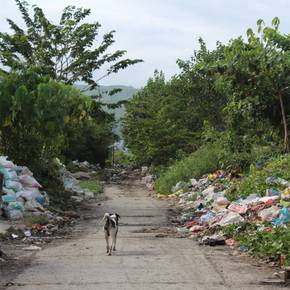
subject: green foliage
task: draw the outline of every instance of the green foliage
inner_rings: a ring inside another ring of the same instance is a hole
[[[200,178],[204,173],[212,172],[218,168],[219,160],[219,153],[221,149],[219,144],[208,144],[201,147],[196,151],[187,157],[177,162],[162,173],[159,177],[156,182],[156,189],[159,193],[166,194],[171,193],[171,189],[176,183],[180,181],[189,182],[189,178]]]
[[[127,105],[127,113],[124,119],[124,136],[127,146],[142,164],[153,165],[168,165],[184,156],[193,152],[205,143],[219,142],[223,148],[220,153],[219,159],[223,168],[238,168],[242,170],[260,155],[267,156],[266,152],[256,152],[276,147],[280,149],[283,143],[284,151],[288,151],[289,143],[288,139],[290,114],[290,92],[289,88],[290,78],[290,36],[279,33],[279,19],[274,18],[271,27],[265,27],[262,20],[258,20],[258,35],[249,29],[247,33],[248,37],[246,41],[241,37],[232,40],[227,44],[218,43],[214,50],[208,51],[204,42],[200,38],[200,49],[187,61],[177,60],[181,73],[176,75],[166,82],[162,73],[155,72],[154,76],[134,97]]]
[[[109,75],[142,61],[138,59],[133,60],[125,58],[126,50],[119,50],[112,52],[111,47],[115,43],[114,36],[115,31],[111,31],[103,35],[101,40],[98,39],[99,30],[101,26],[98,22],[90,23],[83,22],[91,13],[90,9],[77,8],[74,6],[67,6],[64,10],[57,25],[48,20],[41,8],[35,5],[33,7],[33,16],[30,15],[29,6],[26,1],[20,0],[15,0],[26,26],[26,30],[21,28],[11,19],[7,20],[13,34],[0,32],[0,61],[4,67],[14,70],[25,69],[32,66],[37,66],[43,75],[48,75],[53,79],[64,82],[67,84],[73,84],[78,81],[83,81],[93,88],[97,86],[97,82],[101,79]],[[93,72],[103,67],[107,67],[106,72],[103,76],[99,76],[98,80],[94,79]]]
[[[284,255],[286,258],[285,265],[290,265],[290,255],[289,251],[290,245],[290,233],[289,229],[282,227],[277,227],[273,228],[266,224],[265,229],[261,230],[254,224],[249,223],[245,223],[240,225],[231,225],[227,226],[222,229],[226,236],[233,238],[238,241],[241,245],[245,246],[252,254],[261,258],[267,258],[277,262],[279,261],[281,255]]]
[[[233,188],[230,193],[236,192],[240,197],[245,197],[253,193],[260,194],[258,195],[264,196],[266,193],[266,189],[270,187],[266,183],[266,178],[272,176],[276,176],[290,181],[290,154],[286,154],[272,159],[268,161],[262,169],[259,169],[252,166],[250,171],[248,175],[246,176],[240,181],[234,184]]]
[[[96,193],[94,194],[99,194],[103,192],[103,186],[98,179],[94,179],[92,180],[81,180],[80,182],[80,186],[81,188],[91,190],[89,191]]]
[[[241,38],[233,39],[224,51],[224,58],[219,61],[218,65],[223,67],[223,71],[218,78],[221,77],[227,88],[228,102],[225,110],[227,117],[227,123],[230,130],[234,130],[238,135],[257,140],[274,129],[282,135],[284,140],[284,150],[289,150],[288,132],[289,120],[290,97],[289,83],[290,79],[289,75],[290,69],[290,36],[281,34],[278,30],[279,20],[273,18],[273,27],[266,27],[262,29],[263,21],[258,21],[258,28],[259,34],[255,35],[252,30],[248,30],[248,41],[246,42]],[[272,138],[269,133],[268,138]]]
[[[198,72],[191,74],[188,68],[191,64],[180,63],[180,67],[184,70],[181,75],[173,78],[170,82],[166,82],[162,72],[155,72],[154,77],[148,81],[146,85],[143,89],[139,90],[126,106],[126,114],[123,121],[124,126],[123,133],[126,144],[141,164],[145,164],[162,165],[167,164],[183,156],[196,150],[201,144],[201,140],[200,136],[203,126],[203,120],[208,120],[213,123],[215,119],[220,119],[220,111],[216,109],[224,99],[218,94],[212,93],[212,84],[200,77]],[[213,106],[215,109],[217,113],[213,113]],[[189,81],[195,78],[193,83]],[[214,101],[215,96],[217,102]]]
[[[47,216],[42,215],[44,216],[25,216],[24,220],[24,224],[28,227],[30,227],[34,224],[36,224],[45,225],[49,223],[49,221],[47,217]]]
[[[65,155],[66,160],[70,158],[81,160],[87,160],[95,162],[104,163],[108,151],[108,147],[114,138],[111,131],[112,125],[112,117],[103,111],[98,103],[87,96],[81,94],[79,90],[71,86],[58,83],[41,76],[34,70],[28,70],[22,73],[11,72],[0,76],[0,108],[1,112],[0,119],[0,153],[7,155],[18,164],[24,164],[30,168],[50,196],[51,205],[64,209],[74,208],[74,203],[70,198],[71,194],[65,191],[61,182],[58,178],[58,170],[51,160],[57,156]]]
[[[38,164],[40,160],[45,160],[58,156],[62,149],[66,143],[66,134],[69,129],[82,123],[89,118],[88,113],[92,104],[91,98],[82,95],[78,89],[41,77],[34,70],[28,70],[23,73],[11,73],[0,76],[0,93],[1,113],[0,117],[1,145],[2,152],[7,155],[17,163],[30,165],[34,169]]]
[[[122,150],[116,150],[114,153],[115,164],[126,168],[130,168],[134,167],[135,163],[136,163],[135,156],[132,154],[128,152],[126,152]]]

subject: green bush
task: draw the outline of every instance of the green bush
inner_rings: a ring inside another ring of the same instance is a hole
[[[200,178],[203,174],[211,172],[215,170],[219,167],[219,156],[221,149],[217,142],[213,144],[208,144],[199,148],[199,149],[187,157],[177,162],[162,173],[156,182],[156,189],[159,193],[166,194],[170,194],[172,186],[174,186],[177,182],[182,181],[188,182],[190,178]]]
[[[126,152],[122,150],[117,150],[114,152],[114,156],[115,164],[120,165],[126,168],[130,168],[134,167],[134,166],[136,162],[134,155],[131,153]],[[111,159],[112,161],[112,156]]]
[[[96,194],[102,193],[103,191],[103,186],[100,182],[99,180],[95,179],[91,180],[81,180],[80,183],[80,187],[84,189],[87,189],[95,193]]]

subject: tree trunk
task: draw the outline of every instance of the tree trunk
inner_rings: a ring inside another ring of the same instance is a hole
[[[280,104],[282,116],[283,125],[284,129],[284,148],[285,152],[289,152],[289,145],[288,130],[287,121],[284,107],[282,95],[281,94],[279,90],[278,93]]]

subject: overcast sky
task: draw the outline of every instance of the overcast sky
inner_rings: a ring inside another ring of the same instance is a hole
[[[244,34],[248,27],[255,28],[257,19],[262,17],[269,25],[273,17],[278,16],[281,21],[281,30],[285,33],[290,33],[290,0],[165,0],[27,0],[31,4],[36,4],[42,8],[50,20],[57,21],[63,8],[68,5],[74,5],[78,7],[91,8],[92,12],[89,21],[97,21],[102,24],[101,33],[116,29],[114,49],[127,49],[129,58],[142,58],[144,62],[103,80],[102,84],[130,85],[138,88],[143,86],[156,69],[163,70],[167,78],[178,72],[176,62],[177,58],[188,59],[198,47],[198,36],[204,38],[209,48],[214,48],[216,41],[228,42],[231,38]],[[8,31],[6,18],[10,18],[20,24],[22,23],[20,14],[13,0],[1,0],[0,19],[0,31]]]

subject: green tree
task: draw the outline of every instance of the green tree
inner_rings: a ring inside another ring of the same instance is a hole
[[[0,74],[0,140],[1,152],[6,154],[16,162],[20,164],[26,164],[36,169],[42,161],[47,161],[57,156],[59,156],[63,148],[67,146],[68,133],[73,132],[72,127],[77,132],[84,122],[96,122],[90,115],[94,101],[89,97],[81,94],[79,90],[71,86],[67,85],[51,80],[47,77],[43,77],[33,70],[28,70],[24,72],[4,74]]]
[[[216,50],[209,52],[205,44],[200,38],[200,48],[189,61],[184,61],[178,60],[178,64],[181,70],[181,73],[172,77],[170,81],[166,82],[162,73],[155,72],[154,77],[148,81],[145,87],[139,91],[128,104],[126,108],[127,113],[124,119],[124,137],[128,147],[142,163],[151,164],[167,164],[177,159],[194,151],[201,145],[204,122],[208,123],[219,129],[223,127],[224,119],[222,110],[226,103],[226,96],[222,94],[216,89],[214,81],[216,72],[215,63],[223,55],[223,46],[219,45]]]
[[[49,76],[57,81],[61,81],[67,84],[73,84],[78,81],[82,81],[89,85],[90,89],[96,87],[99,80],[109,75],[117,72],[141,61],[140,59],[136,59],[132,60],[124,57],[126,50],[119,50],[109,53],[108,51],[114,42],[114,30],[103,35],[102,39],[96,47],[100,25],[98,22],[90,23],[85,23],[84,20],[91,13],[90,9],[77,8],[74,6],[69,6],[65,8],[61,16],[58,24],[54,24],[48,20],[39,6],[33,6],[33,15],[30,16],[28,2],[21,0],[15,0],[24,21],[26,25],[26,29],[22,29],[11,19],[7,20],[13,32],[13,34],[0,32],[0,61],[4,67],[5,71],[12,69],[17,70],[33,66],[39,67],[39,72]],[[93,76],[94,71],[100,70],[105,65],[107,68],[104,74],[96,78]]]
[[[243,139],[246,143],[256,142],[260,142],[265,134],[269,138],[273,131],[283,132],[284,146],[284,151],[289,151],[288,131],[290,100],[290,92],[289,87],[290,79],[289,75],[290,71],[290,39],[289,35],[283,35],[278,30],[279,20],[275,18],[273,21],[273,27],[266,27],[262,29],[262,20],[258,20],[258,31],[261,35],[255,35],[251,29],[247,30],[248,38],[247,42],[240,38],[234,39],[225,49],[224,58],[220,60],[218,65],[222,68],[222,72],[217,77],[217,82],[222,92],[227,95],[229,100],[226,107],[228,129],[233,131]]]

